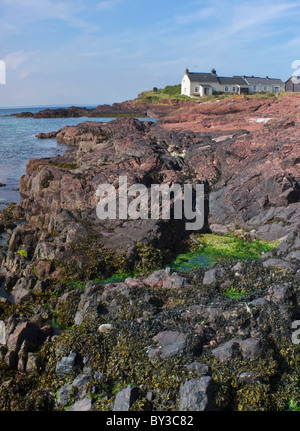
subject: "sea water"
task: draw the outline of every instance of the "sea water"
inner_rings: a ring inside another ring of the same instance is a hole
[[[14,202],[17,203],[22,199],[18,190],[21,176],[26,173],[26,165],[29,159],[52,157],[62,153],[67,147],[57,143],[56,139],[46,139],[40,140],[35,136],[39,133],[46,133],[59,130],[65,126],[73,126],[87,121],[100,122],[107,122],[113,120],[113,118],[90,118],[86,117],[72,118],[48,118],[44,119],[26,118],[20,118],[9,115],[27,111],[35,113],[47,108],[37,107],[39,108],[13,109],[0,109],[0,182],[6,186],[0,188],[0,210],[6,207],[8,203]]]

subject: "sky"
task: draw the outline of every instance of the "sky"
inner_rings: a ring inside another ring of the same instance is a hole
[[[6,71],[6,84],[0,84],[0,107],[53,106],[67,105],[89,106],[135,99],[140,92],[180,83],[186,68],[194,72],[208,72],[215,67],[219,76],[245,75],[268,76],[287,80],[295,71],[292,66],[300,57],[300,1],[286,0],[149,0],[0,0],[0,66],[4,64]]]

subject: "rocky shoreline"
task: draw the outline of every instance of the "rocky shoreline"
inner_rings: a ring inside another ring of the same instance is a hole
[[[36,113],[28,112],[23,112],[10,115],[20,118],[33,118],[37,119],[46,118],[71,118],[88,117],[92,118],[111,117],[123,117],[127,118],[131,117],[138,118],[155,118],[162,117],[169,114],[175,110],[188,104],[179,100],[165,100],[160,103],[146,103],[138,97],[137,99],[109,105],[108,104],[100,105],[95,108],[89,108],[73,106],[67,108],[45,109]],[[192,104],[194,102],[187,102]]]
[[[299,406],[299,346],[292,341],[294,322],[300,319],[299,292],[300,246],[299,95],[290,95],[268,99],[243,97],[177,106],[155,123],[131,118],[114,120],[108,123],[87,122],[38,137],[55,139],[70,147],[63,155],[47,159],[33,159],[28,162],[26,175],[21,178],[20,185],[23,201],[4,210],[0,216],[0,231],[5,236],[0,251],[2,293],[0,305],[0,410],[106,410],[121,411],[286,410],[292,406]],[[129,184],[205,184],[205,227],[197,234],[210,233],[242,237],[246,244],[256,240],[278,241],[276,247],[254,260],[223,259],[210,267],[198,267],[184,273],[167,267],[173,258],[199,246],[197,239],[184,230],[184,220],[98,220],[95,212],[97,187],[104,183],[116,184],[122,175],[127,175]],[[104,283],[104,279],[118,272],[128,274],[122,282]]]

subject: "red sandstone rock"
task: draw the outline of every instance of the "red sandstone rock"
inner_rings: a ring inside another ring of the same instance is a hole
[[[33,348],[39,345],[45,341],[46,337],[50,335],[52,331],[50,327],[46,327],[43,329],[39,328],[35,323],[27,321],[28,322],[19,323],[13,333],[8,337],[7,345],[9,349],[18,352],[22,344],[25,340]]]

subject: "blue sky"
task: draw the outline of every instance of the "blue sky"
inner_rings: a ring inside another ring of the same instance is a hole
[[[300,58],[300,1],[266,0],[210,0],[4,0],[0,0],[0,59],[6,63],[6,85],[0,85],[0,107],[22,106],[89,105],[118,102],[135,98],[140,91],[180,83],[186,67],[191,71],[210,71],[214,66],[220,76],[240,74],[278,77],[285,80],[293,73],[292,63]]]

